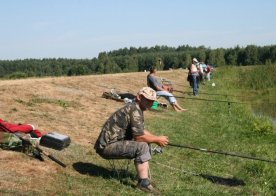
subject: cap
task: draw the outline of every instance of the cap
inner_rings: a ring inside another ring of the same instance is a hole
[[[198,63],[198,60],[195,58],[192,59],[192,60],[197,63]]]
[[[156,93],[152,88],[148,87],[143,87],[143,88],[139,90],[138,95],[143,95],[146,99],[154,101],[158,98],[156,98]]]

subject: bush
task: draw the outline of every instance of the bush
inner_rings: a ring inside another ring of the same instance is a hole
[[[264,89],[271,88],[275,87],[276,81],[275,73],[276,71],[276,65],[259,65],[261,66],[257,66],[249,67],[246,69],[240,72],[239,73],[239,83],[238,81],[239,86],[246,88],[258,90]]]
[[[10,79],[14,79],[27,78],[28,76],[26,73],[22,72],[15,72],[11,74],[7,77]]]
[[[253,131],[258,132],[256,133],[264,134],[271,133],[273,129],[273,126],[270,119],[268,117],[262,116],[256,116],[253,120]]]

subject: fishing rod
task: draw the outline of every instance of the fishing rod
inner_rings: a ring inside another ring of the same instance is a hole
[[[255,157],[253,157],[245,155],[241,155],[233,153],[221,151],[210,150],[208,149],[195,147],[187,145],[183,145],[170,143],[167,145],[174,147],[185,148],[199,151],[206,152],[210,153],[219,154],[230,156],[243,158],[248,159],[261,161],[266,162],[272,163],[276,163],[276,161],[275,160],[271,160]]]
[[[229,97],[231,96],[232,97],[238,97],[245,98],[249,98],[251,97],[242,96],[227,94],[212,93],[200,92],[200,94],[213,95],[217,95]],[[192,92],[189,92],[177,90],[174,89],[173,91],[178,92],[185,94],[192,94]]]
[[[177,98],[190,99],[198,101],[209,101],[218,102],[222,102],[230,104],[231,103],[244,104],[248,104],[250,103],[242,102],[237,102],[233,101],[221,100],[210,99],[196,98],[185,97],[179,96],[173,96],[159,95],[162,97],[173,97]]]
[[[183,97],[181,97],[187,99],[191,99],[199,101],[209,101],[218,102],[222,102],[230,104],[230,103],[245,104],[249,104],[245,102],[239,102],[233,101],[221,100],[209,99],[199,98],[195,98]],[[182,98],[180,97],[177,98]]]
[[[212,95],[216,95],[229,97],[233,97],[248,98],[252,98],[248,96],[241,96],[237,95],[225,94],[214,93],[210,93],[202,92],[201,90],[200,94]],[[182,85],[175,83],[174,83],[169,80],[168,80],[165,78],[160,77],[161,79],[162,84],[165,85],[169,85],[173,86],[173,84],[177,84],[179,86],[189,87],[187,88],[191,87],[189,86]],[[192,94],[192,92],[182,91],[175,89],[173,89],[173,91],[178,92],[185,94]]]

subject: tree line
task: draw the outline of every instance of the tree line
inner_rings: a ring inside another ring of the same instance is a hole
[[[40,59],[6,60],[0,60],[0,78],[16,78],[33,77],[56,76],[72,76],[79,75],[102,74],[128,72],[135,72],[147,70],[154,65],[160,70],[176,69],[181,68],[185,68],[191,63],[191,59],[195,57],[200,61],[216,66],[225,66],[234,65],[239,66],[276,64],[276,45],[264,46],[249,45],[245,47],[224,48],[212,49],[204,47],[205,46],[194,47],[187,45],[183,45],[178,47],[159,46],[149,47],[141,47],[137,48],[133,47],[120,49],[107,52],[100,52],[97,58],[87,59],[48,58]]]

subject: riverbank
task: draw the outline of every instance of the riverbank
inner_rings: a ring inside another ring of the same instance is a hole
[[[33,124],[42,131],[55,130],[71,137],[72,143],[68,148],[62,151],[49,151],[68,166],[64,169],[45,158],[44,162],[34,159],[23,154],[10,151],[0,150],[0,169],[2,178],[0,180],[0,193],[8,195],[19,195],[23,193],[27,195],[141,195],[140,191],[135,188],[135,169],[131,161],[129,171],[131,175],[123,179],[111,171],[109,162],[98,156],[92,147],[98,135],[102,125],[111,113],[121,107],[124,103],[102,98],[102,92],[114,89],[124,92],[136,93],[140,87],[146,85],[146,73],[135,73],[101,75],[93,76],[69,77],[0,81],[1,100],[0,105],[1,118],[13,122],[25,122]],[[180,105],[189,110],[187,112],[177,113],[170,108],[166,109],[162,108],[145,112],[145,127],[156,134],[167,135],[171,143],[180,144],[185,144],[197,147],[242,154],[254,157],[262,157],[267,159],[276,160],[276,136],[275,129],[270,127],[269,120],[264,124],[262,118],[254,117],[250,105],[246,104],[234,103],[243,101],[237,96],[243,96],[244,90],[232,82],[238,79],[235,74],[239,72],[244,67],[224,68],[217,68],[210,83],[200,85],[199,96],[194,97],[185,93],[175,92]],[[167,146],[160,154],[153,154],[150,164],[152,181],[156,184],[156,188],[161,191],[163,195],[271,195],[276,194],[276,173],[275,164],[185,149]],[[174,70],[170,71],[158,72],[159,76],[172,80],[176,90],[184,92],[193,92],[186,82],[187,70]],[[159,98],[162,102],[166,100]],[[226,102],[214,101],[221,100]]]

